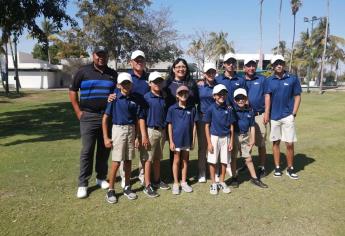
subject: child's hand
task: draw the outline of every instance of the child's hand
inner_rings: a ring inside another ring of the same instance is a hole
[[[228,145],[228,151],[232,151],[233,147],[232,143],[230,142]]]
[[[145,138],[143,135],[141,144],[147,151],[149,149],[150,145],[149,139],[145,136]]]
[[[170,142],[170,149],[171,151],[175,151],[175,144],[172,142]]]
[[[208,152],[212,154],[214,153],[214,148],[212,144],[208,144]]]
[[[112,148],[112,140],[108,138],[105,138],[104,140],[104,144],[106,148]]]
[[[116,101],[116,95],[114,92],[113,94],[109,94],[107,101],[110,102],[114,101],[115,99]]]
[[[255,143],[253,142],[249,142],[248,145],[250,149],[251,151]]]

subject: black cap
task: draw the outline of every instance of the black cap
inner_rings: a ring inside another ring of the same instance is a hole
[[[96,46],[93,51],[93,53],[98,53],[103,52],[107,54],[108,52],[107,48],[103,46]]]

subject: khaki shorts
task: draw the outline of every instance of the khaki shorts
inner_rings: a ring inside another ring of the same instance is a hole
[[[162,139],[164,139],[165,132],[164,128],[163,130],[159,130],[150,128],[148,128],[148,137],[151,145],[149,149],[147,151],[144,147],[140,148],[140,157],[142,161],[149,161],[151,162],[155,160],[161,160],[162,158],[163,153],[162,152]]]
[[[229,164],[230,162],[230,157],[231,155],[229,151],[228,152],[228,147],[230,140],[228,136],[221,137],[213,135],[211,135],[211,142],[213,146],[213,153],[208,152],[207,161],[209,163],[213,164],[217,164],[218,160],[218,156],[221,164]]]
[[[284,142],[292,143],[293,142],[297,142],[297,140],[295,128],[294,115],[290,115],[277,121],[275,120],[271,120],[271,125],[270,140],[272,141],[276,141],[280,140]]]
[[[135,139],[135,126],[133,125],[113,125],[112,128],[112,139],[113,143],[112,154],[112,161],[121,162],[119,161],[131,160],[135,158],[135,149],[134,145]]]
[[[261,114],[256,116],[255,117],[255,145],[258,147],[265,147],[266,145],[267,127],[268,126],[263,123],[264,113]]]
[[[238,136],[239,143],[239,147],[241,154],[242,157],[247,158],[251,156],[251,150],[249,146],[249,142],[250,138],[249,131],[248,133],[240,134]]]

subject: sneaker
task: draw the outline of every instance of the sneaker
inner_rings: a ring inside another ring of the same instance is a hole
[[[200,178],[199,176],[198,182],[201,183],[206,183],[206,177],[202,176]]]
[[[143,192],[148,196],[152,198],[158,197],[160,195],[151,187],[150,183],[148,186],[144,188]]]
[[[294,169],[292,168],[294,167],[291,167],[286,170],[286,175],[287,175],[292,179],[298,179],[299,177],[296,173]]]
[[[218,175],[216,173],[215,178],[215,182],[218,183],[219,183],[219,179],[220,180]]]
[[[189,193],[193,192],[193,190],[191,186],[187,184],[189,183],[186,182],[185,183],[181,183],[182,190],[187,193]]]
[[[106,200],[107,202],[112,204],[117,203],[117,199],[115,194],[115,190],[113,189],[109,190],[108,190],[106,194]]]
[[[140,170],[140,172],[138,176],[138,178],[142,186],[145,186],[144,179],[144,174],[143,170],[144,169]]]
[[[108,189],[109,187],[109,183],[105,180],[97,179],[96,177],[96,185],[100,186],[102,189]]]
[[[180,193],[180,188],[178,184],[173,184],[172,190],[172,194],[177,195],[181,194]]]
[[[282,172],[280,168],[278,166],[276,169],[275,167],[274,173],[274,177],[281,177],[282,176]]]
[[[266,176],[267,175],[266,171],[264,167],[260,166],[260,168],[259,166],[256,172],[259,179],[260,179]]]
[[[161,180],[157,183],[152,183],[152,187],[157,188],[155,189],[169,190],[170,188],[170,186]]]
[[[232,177],[231,181],[230,182],[230,186],[235,187],[233,188],[238,188],[239,187],[239,183],[237,177]]]
[[[218,187],[216,183],[214,183],[210,185],[210,194],[215,195],[219,194],[218,193]]]
[[[218,184],[219,189],[222,189],[223,193],[230,193],[231,191],[229,187],[227,186],[225,182],[222,182]]]
[[[256,178],[251,178],[251,182],[252,184],[257,186],[261,188],[268,188],[268,185],[264,184],[260,179]]]
[[[137,199],[137,197],[136,193],[135,193],[131,190],[131,186],[125,186],[124,191],[124,195],[127,196],[128,199],[133,200]]]
[[[78,187],[77,194],[77,198],[82,199],[82,198],[86,198],[87,196],[87,187]]]
[[[125,178],[123,178],[125,177],[121,178],[121,185],[122,189],[124,189],[126,185],[125,182]]]

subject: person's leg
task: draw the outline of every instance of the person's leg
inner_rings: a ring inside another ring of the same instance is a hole
[[[180,156],[181,152],[175,152],[177,151],[173,152],[174,154],[173,165],[173,169],[172,167],[173,174],[174,184],[179,184],[179,176],[180,160]]]
[[[125,186],[130,186],[131,170],[132,161],[130,160],[125,160],[124,163],[125,179]]]
[[[226,172],[227,164],[225,164],[221,163],[221,169],[220,180],[221,184],[223,181],[224,183],[225,177]]]
[[[112,161],[111,169],[109,175],[109,190],[114,189],[116,174],[120,165],[120,162],[114,161]]]
[[[294,143],[290,143],[286,142],[286,152],[287,166],[288,168],[293,167],[294,150]]]
[[[102,129],[102,127],[101,124],[98,130],[97,143],[96,160],[96,164],[95,169],[97,174],[96,178],[101,180],[105,180],[107,176],[108,168],[108,162],[109,154],[111,149],[104,146],[103,134]]]
[[[207,147],[207,143],[205,131],[205,123],[201,121],[197,122],[197,127],[198,147],[198,174],[199,180],[203,181],[205,180],[200,178],[206,178],[206,169],[207,163],[206,159]]]
[[[235,177],[237,176],[236,172],[237,174],[237,160],[239,148],[238,134],[234,134],[234,143],[233,148],[231,152],[231,161],[230,166],[231,164],[231,170],[234,178]]]
[[[250,174],[252,178],[257,179],[257,177],[254,167],[252,160],[252,157],[250,156],[246,158],[245,161],[246,164],[248,168]]]
[[[261,167],[265,167],[266,161],[266,147],[264,146],[260,147],[258,147],[258,152],[260,160],[260,165]]]
[[[273,150],[274,161],[276,169],[278,166],[279,168],[280,162],[280,140],[276,140],[278,141],[273,141],[272,152]]]
[[[146,162],[145,160],[144,167],[144,182],[146,187],[151,184],[151,178],[150,180],[151,172],[151,161],[147,160]]]
[[[211,163],[209,163],[209,167],[210,175],[211,183],[213,183],[211,184],[216,183],[215,179],[216,165]]]
[[[182,181],[180,182],[186,183],[187,177],[188,168],[189,156],[189,151],[187,151],[183,150],[184,151],[181,151],[182,167]]]

